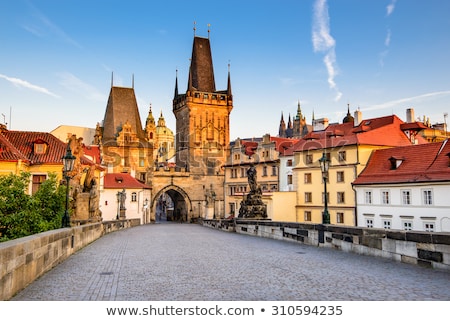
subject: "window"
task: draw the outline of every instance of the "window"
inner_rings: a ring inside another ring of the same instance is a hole
[[[373,228],[373,220],[372,218],[368,219],[370,218],[366,219],[366,227],[369,228]]]
[[[381,203],[385,205],[386,205],[390,204],[389,191],[383,190],[385,191],[381,191]]]
[[[305,211],[304,214],[304,221],[309,221],[313,220],[311,218],[311,211]]]
[[[365,191],[365,204],[372,204],[372,191]]]
[[[277,167],[276,166],[272,166],[272,176],[277,176]]]
[[[403,230],[412,230],[413,228],[413,222],[411,221],[404,221],[402,222],[403,228]]]
[[[35,194],[39,189],[41,185],[46,179],[46,175],[33,175],[32,178],[32,194]]]
[[[231,171],[231,178],[237,178],[237,169],[235,168],[230,169]]]
[[[240,177],[246,177],[247,176],[246,173],[246,169],[245,168],[241,168],[241,172]]]
[[[435,230],[435,224],[432,222],[424,222],[424,230],[428,232],[434,232]]]
[[[131,202],[136,202],[137,200],[137,194],[138,193],[134,192],[131,194]]]
[[[382,220],[383,228],[386,229],[391,229],[391,220]]]
[[[293,184],[293,179],[292,175],[287,175],[287,184]]]
[[[347,161],[346,160],[346,151],[340,151],[338,154],[338,158],[339,162]]]
[[[312,193],[310,192],[305,192],[304,195],[305,199],[305,203],[311,203],[312,201]]]
[[[411,191],[409,190],[402,190],[401,192],[402,200],[402,204],[405,205],[411,205]]]
[[[344,213],[340,212],[338,212],[336,218],[337,223],[339,223],[343,224],[344,222]]]
[[[313,162],[313,156],[311,154],[307,154],[309,155],[306,155],[305,163],[308,164],[312,164]]]
[[[433,203],[432,190],[427,189],[422,191],[423,195],[423,204],[426,205],[433,205]]]
[[[344,182],[344,172],[342,171],[338,171],[337,174],[337,182]]]
[[[234,160],[240,160],[240,154],[236,153],[234,155]]]
[[[337,192],[337,203],[341,204],[345,203],[345,192]]]
[[[305,173],[304,176],[304,182],[305,184],[309,184],[312,183],[312,178],[311,173]]]
[[[322,192],[322,203],[325,203],[325,193]],[[327,202],[329,203],[330,198],[329,197],[329,193],[328,191],[326,195],[327,197]]]
[[[292,159],[288,159],[287,162],[286,166],[291,167],[293,166],[293,162]]]
[[[44,143],[35,143],[34,146],[34,153],[37,154],[45,154],[47,145]]]
[[[267,166],[263,166],[263,171],[262,176],[267,176]]]

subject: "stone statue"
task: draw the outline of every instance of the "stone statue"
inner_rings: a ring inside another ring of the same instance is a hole
[[[248,183],[250,188],[250,192],[246,195],[245,195],[243,200],[240,204],[239,214],[239,218],[259,219],[263,219],[267,218],[267,207],[262,200],[262,192],[261,188],[257,185],[257,172],[254,164],[251,164],[247,171]]]

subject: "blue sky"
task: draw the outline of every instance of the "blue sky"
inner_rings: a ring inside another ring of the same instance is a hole
[[[450,112],[450,0],[284,0],[276,1],[252,0],[204,1],[70,0],[1,0],[0,8],[0,121],[8,123],[8,128],[15,130],[50,131],[61,125],[92,127],[103,120],[113,74],[115,86],[131,87],[134,74],[134,86],[143,123],[151,103],[155,117],[162,111],[169,127],[175,131],[175,119],[171,108],[177,69],[180,92],[186,89],[195,22],[196,35],[207,37],[209,25],[217,90],[225,90],[229,63],[235,107],[230,116],[231,139],[266,135],[277,135],[281,112],[285,118],[296,113],[298,100],[309,124],[314,111],[316,118],[326,117],[332,122],[340,122],[346,113],[348,103],[352,114],[358,107],[365,118],[395,114],[406,121],[406,108],[414,108],[416,117],[429,117],[432,124],[444,122],[444,113]]]

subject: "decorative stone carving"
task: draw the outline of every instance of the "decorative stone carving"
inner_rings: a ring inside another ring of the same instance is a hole
[[[247,171],[247,174],[250,191],[244,198],[244,199],[240,204],[239,214],[238,218],[263,219],[267,219],[267,206],[263,203],[262,198],[262,192],[260,187],[257,183],[256,174],[256,169],[252,163]]]

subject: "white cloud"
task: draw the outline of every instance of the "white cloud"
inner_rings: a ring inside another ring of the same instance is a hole
[[[24,29],[38,37],[43,37],[45,32],[46,31],[56,36],[63,41],[78,48],[82,48],[82,46],[67,34],[61,28],[55,24],[42,13],[35,7],[31,5],[32,6],[33,14],[37,19],[38,21],[37,25],[32,25],[32,21],[27,22],[27,24],[22,26]]]
[[[391,30],[389,29],[388,28],[387,33],[385,40],[385,46],[388,47],[389,47],[391,39]]]
[[[64,72],[58,74],[61,80],[61,85],[73,92],[77,93],[86,98],[90,100],[102,102],[106,102],[106,97],[101,93],[94,87],[84,82],[80,79],[74,75],[68,72]]]
[[[1,74],[0,73],[0,78],[4,79],[16,86],[18,87],[22,87],[28,89],[30,89],[37,92],[43,93],[56,98],[60,98],[59,96],[53,93],[47,89],[30,83],[28,81],[17,78],[9,77],[5,75]]]
[[[391,108],[401,105],[401,107],[403,107],[407,104],[412,104],[410,103],[422,101],[428,99],[434,98],[440,96],[450,95],[450,91],[440,91],[438,92],[433,92],[411,97],[403,98],[396,100],[391,101],[376,105],[373,105],[366,108],[361,108],[361,111],[370,111]]]
[[[336,42],[330,33],[328,8],[326,0],[316,0],[314,4],[313,14],[314,14],[313,18],[312,37],[313,47],[315,52],[321,52],[325,53],[324,62],[327,70],[328,76],[327,80],[330,88],[336,91],[335,101],[337,101],[341,98],[342,94],[339,90],[334,80],[337,74],[336,59],[335,50]]]
[[[388,6],[387,4],[386,11],[386,15],[389,16],[394,12],[395,8],[396,0],[392,0],[390,4]]]

